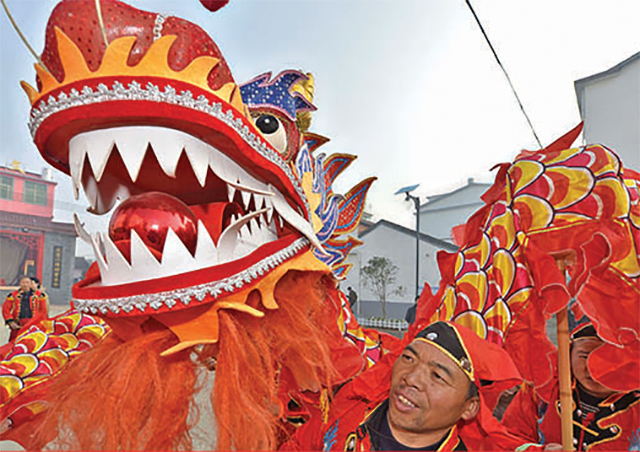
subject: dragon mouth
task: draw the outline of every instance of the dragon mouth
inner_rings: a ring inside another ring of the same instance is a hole
[[[282,194],[276,187],[253,176],[245,169],[214,146],[183,131],[157,126],[132,126],[95,130],[78,134],[69,140],[69,168],[77,198],[81,188],[87,198],[90,212],[101,215],[113,210],[109,233],[88,234],[77,217],[75,221],[78,235],[92,246],[100,271],[100,282],[93,285],[114,286],[182,275],[234,262],[256,253],[262,247],[269,244],[271,249],[284,247],[294,239],[304,236],[317,247],[321,248],[312,226],[303,215],[304,210]],[[164,236],[155,241],[125,218],[133,211],[144,220],[147,228],[164,229]],[[163,223],[167,215],[172,218],[178,215],[182,224],[191,217],[193,225],[190,233]]]

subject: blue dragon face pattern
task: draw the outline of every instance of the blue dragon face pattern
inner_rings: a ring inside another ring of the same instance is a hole
[[[314,248],[315,257],[330,267],[337,278],[341,279],[345,277],[352,264],[343,264],[351,250],[362,243],[358,240],[348,236],[357,226],[361,218],[367,193],[375,178],[368,178],[354,187],[345,195],[340,195],[333,192],[332,186],[337,177],[355,160],[355,156],[344,154],[335,154],[328,156],[322,153],[316,153],[317,149],[329,140],[321,136],[308,132],[305,127],[300,125],[302,116],[316,109],[312,103],[313,79],[310,74],[306,75],[296,71],[283,71],[270,81],[271,73],[265,73],[244,84],[240,88],[243,98],[259,128],[264,124],[263,134],[276,148],[280,147],[283,157],[291,162],[307,196],[312,213],[312,221],[315,233],[323,249]],[[275,138],[279,132],[281,137]]]

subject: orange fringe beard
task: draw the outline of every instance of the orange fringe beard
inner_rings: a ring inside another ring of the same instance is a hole
[[[190,432],[198,418],[194,398],[199,389],[197,382],[198,365],[192,348],[166,357],[159,354],[178,342],[173,333],[152,319],[147,326],[148,333],[129,341],[123,341],[112,333],[94,348],[77,357],[56,379],[49,392],[49,406],[32,438],[31,444],[44,444],[55,438],[50,446],[57,449],[108,450],[188,450],[194,448]],[[284,421],[285,402],[277,398],[278,384],[288,384],[297,389],[317,391],[334,385],[339,375],[331,360],[330,344],[343,340],[336,321],[340,307],[334,281],[324,273],[290,271],[276,284],[275,295],[279,308],[265,313],[262,319],[237,311],[219,310],[220,333],[214,389],[211,395],[217,427],[217,448],[221,450],[275,450],[286,437]],[[279,373],[284,366],[295,382],[279,382]],[[258,305],[260,295],[257,290],[251,293],[248,303]]]

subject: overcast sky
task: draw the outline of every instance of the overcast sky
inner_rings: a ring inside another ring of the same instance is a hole
[[[212,15],[195,0],[129,0],[137,8],[180,16],[199,24],[212,35],[226,57],[237,82],[243,82],[263,72],[295,68],[315,74],[317,110],[311,130],[332,138],[322,151],[358,154],[359,158],[337,183],[338,191],[345,192],[362,179],[374,174],[379,178],[369,194],[370,207],[377,218],[386,218],[413,228],[412,206],[393,194],[400,187],[420,183],[420,197],[446,192],[464,185],[470,176],[484,182],[492,181],[491,166],[510,160],[522,149],[538,148],[501,71],[500,71],[464,0],[231,0],[230,5]],[[573,81],[608,69],[640,50],[640,0],[551,0],[545,1],[471,0],[476,11],[513,82],[544,146],[580,122]],[[17,37],[3,13],[0,23],[0,164],[5,165],[17,158],[27,170],[39,172],[45,165],[31,141],[26,125],[29,105],[18,81],[34,82],[33,59]],[[38,52],[43,49],[46,20],[56,0],[6,0],[25,35]],[[68,179],[56,171],[58,204],[55,219],[69,222],[73,209],[81,213],[84,206],[74,204]]]

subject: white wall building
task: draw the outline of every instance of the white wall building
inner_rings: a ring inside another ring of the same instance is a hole
[[[584,122],[584,138],[586,143],[601,143],[614,150],[621,158],[625,166],[640,172],[640,51],[615,66],[603,72],[575,81],[575,87],[581,116]]]
[[[490,184],[481,183],[477,183],[470,177],[466,185],[449,193],[428,197],[426,202],[420,206],[420,231],[428,235],[449,243],[453,243],[451,235],[451,228],[458,225],[465,223],[472,214],[485,204],[479,197],[490,188]]]
[[[382,312],[378,298],[364,282],[360,270],[374,256],[386,257],[398,267],[396,284],[391,290],[402,288],[402,294],[391,294],[387,299],[387,317],[403,319],[407,308],[413,304],[415,297],[416,247],[416,231],[385,220],[380,220],[360,234],[359,238],[365,244],[353,250],[346,261],[354,264],[345,281],[341,282],[341,288],[345,291],[350,285],[358,293],[359,305],[354,309],[359,317],[381,316]],[[437,252],[442,249],[453,252],[457,250],[456,246],[425,234],[420,234],[420,285],[427,281],[435,290],[439,286],[440,277],[435,258]]]

